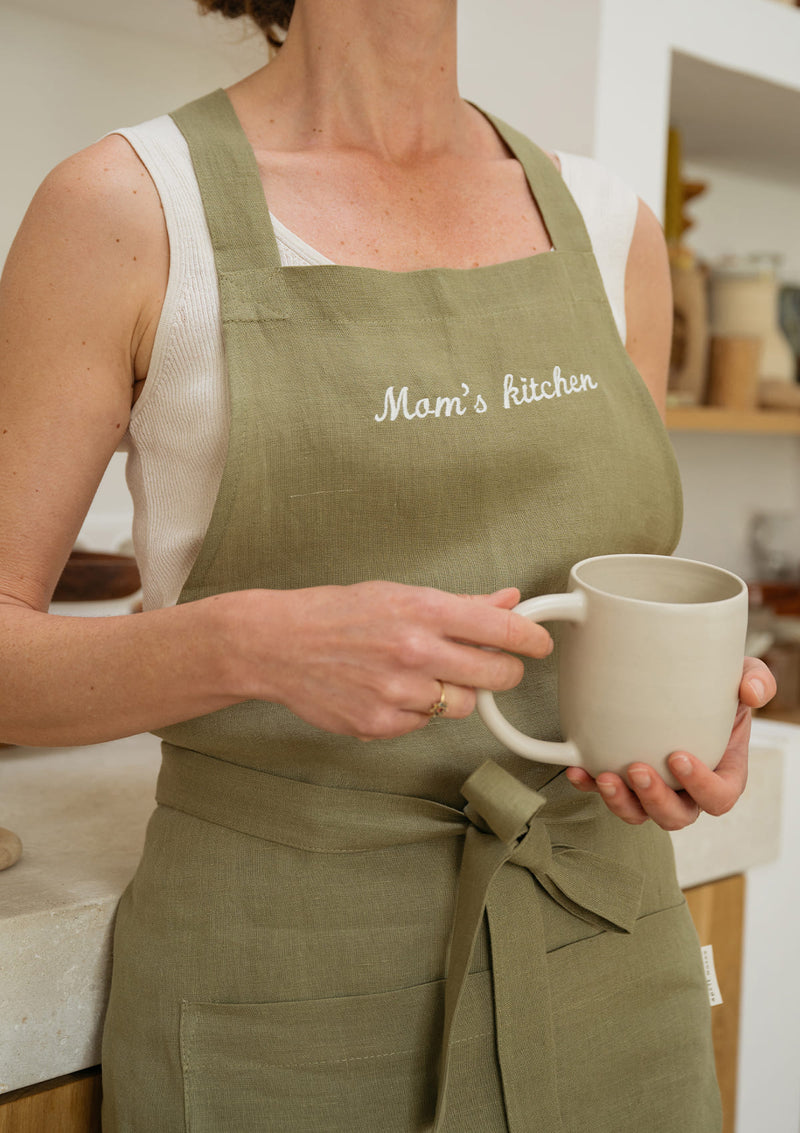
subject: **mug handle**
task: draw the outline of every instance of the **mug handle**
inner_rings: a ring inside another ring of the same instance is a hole
[[[581,755],[575,743],[569,740],[562,742],[545,741],[528,736],[510,724],[500,711],[490,690],[480,689],[477,693],[477,710],[487,728],[513,752],[526,758],[546,763],[561,765],[581,765]],[[587,610],[586,597],[582,591],[576,590],[568,593],[541,595],[524,601],[515,607],[514,612],[536,621],[563,620],[581,623],[585,620]]]

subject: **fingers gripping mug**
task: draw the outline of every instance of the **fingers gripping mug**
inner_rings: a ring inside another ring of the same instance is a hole
[[[623,774],[629,763],[642,761],[653,766],[670,786],[678,786],[665,761],[674,750],[686,750],[713,769],[726,750],[737,708],[747,626],[748,600],[746,584],[734,574],[708,564],[668,556],[622,554],[585,559],[572,567],[567,593],[535,597],[519,604],[515,611],[536,621],[565,620],[559,658],[559,708],[565,742],[551,742],[529,737],[507,722],[489,690],[478,690],[477,708],[485,724],[511,751],[530,759],[548,763],[583,766],[593,777],[605,770]]]

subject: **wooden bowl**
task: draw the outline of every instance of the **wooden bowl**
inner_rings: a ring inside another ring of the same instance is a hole
[[[140,577],[135,557],[110,553],[73,550],[70,555],[54,592],[53,601],[63,602],[84,601],[98,601],[124,598],[140,590]]]
[[[11,867],[19,860],[22,855],[22,844],[18,836],[11,831],[0,827],[0,871]]]

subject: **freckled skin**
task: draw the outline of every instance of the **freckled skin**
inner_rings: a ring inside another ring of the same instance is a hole
[[[462,152],[426,154],[387,160],[356,144],[342,146],[324,124],[308,124],[306,146],[299,146],[285,136],[285,119],[260,116],[247,80],[228,91],[253,148],[271,210],[286,225],[325,257],[343,265],[368,262],[375,267],[399,271],[441,266],[468,268],[520,258],[550,249],[549,238],[523,172],[482,114],[467,107],[469,142]],[[486,200],[492,201],[493,224],[486,225]]]

